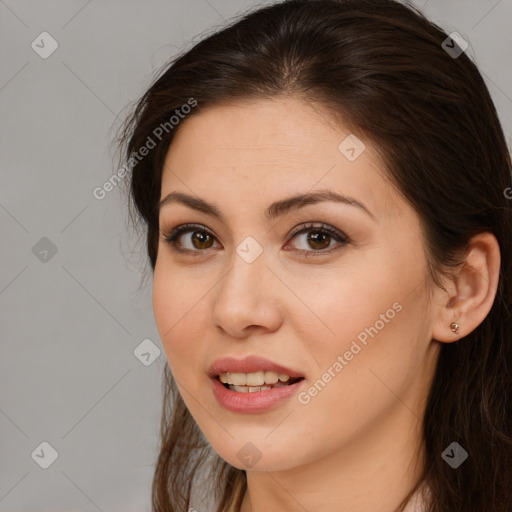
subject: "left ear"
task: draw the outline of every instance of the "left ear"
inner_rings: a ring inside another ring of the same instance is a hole
[[[449,343],[455,341],[467,335],[480,325],[491,309],[495,298],[498,284],[501,259],[498,241],[493,234],[486,232],[474,236],[469,242],[463,264],[455,271],[452,278],[446,287],[449,294],[442,299],[446,302],[440,306],[433,325],[432,338],[438,341]],[[450,327],[455,322],[459,325],[458,333],[454,333]]]

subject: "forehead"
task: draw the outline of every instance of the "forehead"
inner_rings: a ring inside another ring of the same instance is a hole
[[[364,141],[365,148],[355,160],[349,160],[342,150],[346,145],[345,140],[353,141],[351,131],[338,122],[323,109],[296,99],[285,98],[215,105],[198,112],[183,121],[173,140],[166,157],[162,178],[162,196],[175,190],[211,197],[221,195],[228,201],[239,199],[243,193],[245,197],[262,195],[278,199],[285,195],[307,192],[315,188],[327,188],[360,197],[376,210],[396,207],[398,198],[384,178],[384,167],[377,153],[368,141]]]
[[[256,157],[257,161],[264,163],[272,163],[277,159],[293,156],[300,157],[314,157],[321,148],[331,153],[337,152],[338,140],[343,133],[343,129],[335,125],[334,121],[321,109],[298,99],[286,98],[275,99],[243,101],[211,106],[187,119],[175,136],[172,146],[190,150],[201,148],[206,151],[214,149],[217,156],[221,154],[227,159],[247,160]],[[195,158],[200,158],[202,154],[195,154]]]

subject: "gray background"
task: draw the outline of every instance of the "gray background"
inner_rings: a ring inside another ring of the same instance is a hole
[[[179,50],[190,47],[193,41],[256,2],[237,0],[108,0],[46,1],[0,0],[0,152],[1,158],[0,221],[1,225],[0,304],[1,351],[0,356],[0,511],[150,511],[150,488],[156,453],[161,405],[161,376],[166,360],[154,322],[151,304],[151,282],[139,287],[145,254],[128,228],[123,197],[118,186],[101,201],[91,194],[117,170],[114,152],[108,147],[127,105],[141,95],[158,69]],[[449,33],[457,30],[470,44],[468,51],[482,71],[499,112],[510,145],[512,130],[512,0],[419,0],[414,3]],[[59,43],[55,53],[43,60],[30,45],[45,30]],[[160,356],[147,366],[140,361],[154,360],[155,353],[137,358],[133,352],[145,338],[161,350]],[[50,443],[59,456],[46,470],[38,464],[52,455],[42,442]]]

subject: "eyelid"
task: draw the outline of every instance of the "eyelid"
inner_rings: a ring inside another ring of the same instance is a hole
[[[290,232],[290,239],[301,233],[310,230],[316,229],[327,232],[344,240],[348,241],[348,237],[341,231],[326,223],[319,221],[309,221],[301,224],[295,228]],[[320,225],[313,225],[318,224]]]

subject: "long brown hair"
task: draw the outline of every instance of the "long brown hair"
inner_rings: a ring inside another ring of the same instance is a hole
[[[130,208],[144,230],[151,269],[155,267],[159,237],[157,204],[160,197],[163,162],[172,139],[187,118],[172,126],[168,122],[175,111],[197,102],[187,115],[196,115],[206,107],[235,100],[295,96],[322,106],[340,118],[354,132],[374,143],[382,155],[389,178],[421,218],[432,280],[439,286],[438,277],[463,262],[460,257],[472,236],[489,230],[498,239],[502,261],[497,294],[491,310],[482,323],[461,342],[443,343],[423,422],[426,461],[421,481],[431,490],[428,512],[510,512],[512,508],[512,208],[506,192],[511,186],[512,164],[500,122],[487,88],[474,63],[464,51],[457,58],[442,44],[449,35],[411,6],[392,0],[289,0],[251,11],[174,58],[142,97],[124,127],[120,141],[130,168]],[[160,451],[153,480],[153,512],[181,512],[189,509],[195,481],[203,468],[209,468],[207,481],[214,485],[217,512],[238,511],[246,488],[246,474],[215,455],[185,406],[167,365],[165,369]],[[469,458],[456,470],[447,465],[440,455],[455,440],[469,453]],[[138,158],[150,138],[157,145]]]

